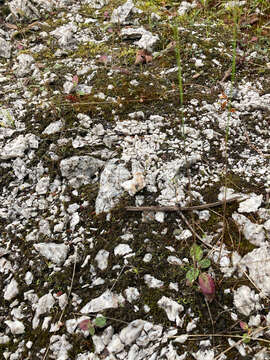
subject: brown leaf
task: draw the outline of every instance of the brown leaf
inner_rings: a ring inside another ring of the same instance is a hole
[[[5,23],[5,25],[6,27],[11,29],[18,30],[18,27],[14,24],[9,23]]]
[[[144,64],[146,63],[147,64],[153,60],[153,59],[152,55],[148,51],[144,49],[141,49],[137,51],[135,62],[135,65]]]

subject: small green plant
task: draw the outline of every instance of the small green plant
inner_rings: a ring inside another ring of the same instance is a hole
[[[250,339],[252,331],[252,330],[248,325],[246,322],[240,321],[239,326],[240,324],[241,329],[245,331],[245,332],[242,336],[243,342],[247,344],[248,343],[250,342],[251,338]]]
[[[193,244],[190,250],[190,257],[192,258],[193,262],[193,266],[190,267],[186,274],[186,278],[189,284],[193,284],[193,282],[198,278],[201,269],[205,269],[209,267],[211,263],[210,259],[206,258],[203,258],[203,252],[202,248],[198,245],[197,244]]]
[[[89,332],[92,337],[95,333],[95,327],[102,328],[106,325],[107,319],[103,316],[97,316],[93,321],[89,319],[86,319],[80,322],[79,324],[79,328],[84,331],[89,331]]]

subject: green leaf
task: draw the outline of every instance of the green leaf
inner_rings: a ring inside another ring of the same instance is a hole
[[[197,261],[197,262],[201,260],[203,256],[203,251],[199,245],[195,244],[193,244],[190,250],[190,256]]]
[[[199,274],[199,270],[194,268],[191,268],[186,274],[186,279],[191,283],[192,283],[198,278]]]
[[[88,330],[89,330],[90,335],[93,336],[95,334],[95,330],[94,326],[89,326]]]
[[[204,269],[210,267],[211,263],[210,259],[206,258],[203,259],[198,262],[198,264],[200,267],[200,268]]]
[[[106,321],[107,321],[105,317],[101,316],[98,316],[95,320],[94,322],[96,326],[101,328],[105,326],[106,325]]]
[[[246,343],[246,344],[250,342],[251,338],[250,340],[250,337],[248,333],[244,333],[246,334],[243,334],[242,338],[244,343]]]

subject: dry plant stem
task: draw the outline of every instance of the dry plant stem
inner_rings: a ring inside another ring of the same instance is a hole
[[[217,207],[224,204],[225,200],[221,200],[216,202],[193,206],[179,207],[181,206],[140,206],[142,207],[129,206],[125,208],[128,211],[138,212],[147,211],[163,211],[167,212],[184,211],[200,210],[215,207]],[[235,201],[240,202],[243,200],[241,196],[236,196],[232,198],[227,200],[226,199],[226,203],[230,203],[235,202]]]
[[[75,260],[74,258],[74,263],[72,276],[70,288],[68,294],[67,301],[61,313],[60,317],[58,321],[58,323],[59,325],[61,321],[63,316],[70,297],[73,286],[75,274],[75,272],[77,261],[77,245],[75,248],[74,254]],[[46,350],[46,351],[42,360],[45,360],[47,357],[49,351],[50,345],[49,343],[46,349]]]
[[[177,210],[179,211],[177,211],[180,216],[185,223],[192,233],[198,240],[211,249],[212,249],[212,246],[205,242],[196,232],[190,224],[186,218],[181,211]]]
[[[238,338],[242,339],[239,341],[242,342],[243,340],[241,335],[225,334],[218,334],[212,333],[214,334],[197,334],[193,335],[187,334],[180,334],[183,335],[188,335],[188,339],[189,337],[191,341],[192,339],[190,338],[207,337],[223,337],[234,338]],[[257,333],[266,329],[270,327],[268,326],[262,328],[256,329],[256,333],[255,332],[255,331],[251,333],[249,337],[251,340],[263,342],[270,344],[270,340],[269,340],[262,338],[258,338],[251,336],[256,334]],[[178,335],[173,336],[167,337],[170,339],[176,339],[180,336]],[[216,359],[222,354],[220,354],[214,359]],[[236,346],[237,344],[233,345]]]
[[[266,295],[261,292],[261,291],[252,280],[248,274],[244,271],[244,273],[245,275],[252,284],[257,290],[258,292],[262,294],[262,298],[267,299],[269,303],[270,300]]]
[[[112,291],[117,282],[121,275],[123,271],[126,266],[127,265],[124,265],[121,270],[117,277],[117,278],[112,286],[110,290]]]
[[[214,358],[213,360],[217,360],[223,355],[235,347],[239,345],[243,342],[243,338],[240,339],[240,340],[233,345],[228,348]],[[252,332],[251,331],[250,338],[252,338],[254,340],[258,341],[260,339],[256,338],[253,338],[256,334],[270,327],[267,326],[266,327],[260,328],[257,329]]]
[[[208,311],[212,326],[213,334],[214,332],[214,324],[212,316],[209,305],[208,301],[205,297],[206,306],[207,304]]]

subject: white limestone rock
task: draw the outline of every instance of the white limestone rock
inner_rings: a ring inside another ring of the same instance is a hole
[[[243,234],[247,240],[251,243],[256,246],[261,246],[265,245],[265,235],[264,226],[262,225],[256,224],[252,222],[246,217],[242,215],[235,212],[231,215],[233,219],[240,228],[242,230]]]
[[[127,327],[126,327],[122,329],[119,336],[123,344],[127,345],[131,345],[132,343],[136,341],[136,340],[140,335],[144,326],[145,322],[142,320],[140,319],[132,321]]]
[[[246,316],[249,316],[252,311],[258,309],[261,307],[259,301],[259,295],[255,294],[254,290],[252,290],[247,286],[243,285],[236,290],[234,292],[234,299],[233,301],[235,306],[240,313]]]
[[[131,247],[127,244],[120,244],[116,246],[114,250],[114,255],[117,256],[123,256],[131,252],[132,252],[132,251]]]
[[[55,134],[56,133],[62,130],[64,126],[64,124],[62,120],[58,120],[58,121],[53,122],[48,125],[42,133],[42,134],[47,135]]]
[[[12,334],[15,335],[23,334],[25,332],[25,328],[23,323],[22,322],[17,320],[13,321],[9,320],[4,321],[4,322],[10,329]]]
[[[112,339],[109,344],[108,343],[107,350],[111,353],[118,353],[122,351],[124,349],[125,345],[122,343],[120,338],[118,334],[114,334],[112,337]]]
[[[267,296],[270,296],[270,264],[269,260],[270,256],[270,246],[262,246],[261,248],[255,249],[244,256],[238,264],[239,269],[241,272],[248,271],[249,276],[251,280],[255,283],[257,288],[261,290],[261,292]]]
[[[11,54],[11,46],[10,42],[9,42],[4,39],[0,37],[0,57],[2,57],[8,59],[10,58]]]
[[[179,315],[184,309],[184,307],[180,304],[165,296],[163,296],[157,303],[159,307],[163,309],[166,313],[169,320],[175,322],[177,326],[182,326],[182,321],[179,316]]]
[[[132,302],[137,300],[140,296],[140,294],[137,288],[133,287],[128,287],[128,288],[124,290],[124,293],[126,297],[128,302],[132,303]]]
[[[103,166],[104,162],[89,156],[74,156],[67,159],[63,159],[60,163],[60,170],[63,177],[67,178],[68,182],[72,187],[77,188],[83,185],[90,184],[94,182],[99,169]]]
[[[99,269],[103,271],[104,270],[107,268],[108,264],[109,252],[103,249],[100,249],[95,258],[96,262],[97,260],[97,265]]]
[[[163,286],[164,284],[164,282],[158,279],[157,279],[149,274],[145,274],[147,275],[144,275],[144,280],[148,287],[151,288],[159,288]]]
[[[38,327],[39,323],[39,317],[44,314],[50,311],[50,310],[53,306],[55,304],[55,300],[53,296],[49,293],[41,297],[38,301],[38,303],[33,304],[33,308],[35,308],[35,315],[33,319],[32,324],[33,328],[35,329]]]
[[[4,299],[7,301],[9,301],[13,299],[19,292],[18,285],[17,281],[13,278],[12,279],[8,285],[7,286],[4,292]]]
[[[117,308],[121,299],[117,295],[113,294],[110,290],[106,290],[102,295],[94,299],[89,302],[82,308],[80,312],[84,314],[90,313],[94,313],[99,312],[106,309],[113,308]]]
[[[64,244],[48,243],[39,243],[33,245],[36,251],[38,251],[41,255],[45,257],[49,260],[58,265],[62,265],[66,259],[68,254],[69,248],[68,246]]]
[[[108,161],[100,177],[100,186],[98,195],[96,199],[95,210],[97,215],[103,212],[109,212],[119,201],[121,197],[124,193],[124,189],[122,188],[121,184],[130,178],[130,173],[123,164],[119,163],[119,160],[115,159]]]
[[[249,198],[244,201],[241,202],[239,206],[238,211],[240,213],[245,213],[256,212],[261,205],[262,203],[263,197],[262,193],[261,195],[251,194]]]

